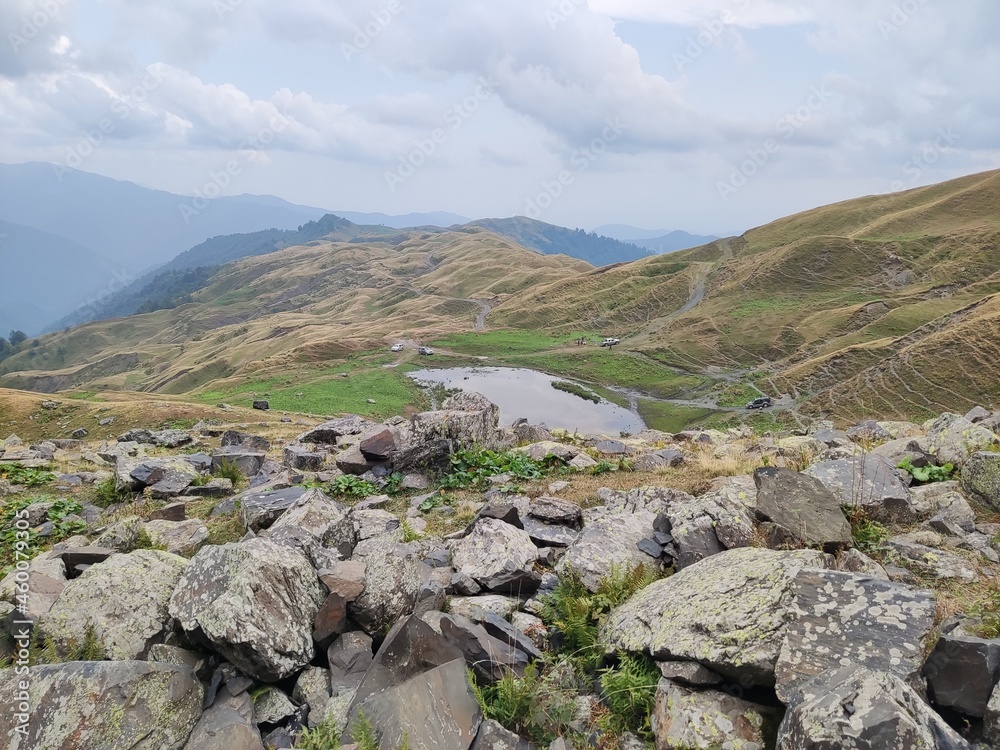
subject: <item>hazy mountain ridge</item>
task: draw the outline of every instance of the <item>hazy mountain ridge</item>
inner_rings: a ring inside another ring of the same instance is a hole
[[[510,238],[519,244],[545,254],[561,254],[575,257],[597,266],[602,266],[631,261],[649,256],[652,252],[635,244],[624,242],[579,229],[572,230],[525,217],[520,216],[504,219],[483,219],[468,223],[466,227],[480,227]]]
[[[714,235],[696,235],[680,230],[647,230],[628,225],[616,224],[598,226],[594,229],[595,233],[639,246],[660,253],[672,252],[696,247],[707,244],[720,238]]]

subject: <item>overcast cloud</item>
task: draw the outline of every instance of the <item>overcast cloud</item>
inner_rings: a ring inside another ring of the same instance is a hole
[[[227,191],[265,193],[324,208],[397,213],[441,209],[475,217],[521,214],[538,205],[542,220],[584,228],[610,222],[702,232],[736,232],[800,209],[865,194],[888,192],[1000,166],[1000,99],[995,94],[995,76],[1000,67],[1000,8],[989,0],[947,4],[930,0],[513,0],[374,0],[173,0],[4,0],[0,14],[0,162],[49,161],[190,195],[212,171],[236,157],[249,165]]]

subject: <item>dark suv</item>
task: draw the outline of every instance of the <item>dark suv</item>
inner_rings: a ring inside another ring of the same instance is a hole
[[[759,409],[770,408],[772,405],[772,399],[768,396],[762,396],[757,398],[756,398],[746,404],[746,409]]]

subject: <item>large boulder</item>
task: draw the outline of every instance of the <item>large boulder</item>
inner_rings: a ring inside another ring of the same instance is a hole
[[[874,672],[860,665],[842,667],[823,673],[804,685],[789,706],[779,729],[776,750],[831,750],[835,748],[853,748],[857,750],[969,750],[969,744],[963,739],[923,702],[915,691],[895,675]]]
[[[984,718],[984,739],[988,742],[994,743],[994,746],[1000,746],[1000,683],[995,688],[988,703]]]
[[[143,525],[151,541],[155,545],[165,547],[167,551],[177,555],[192,556],[206,543],[209,537],[209,531],[205,523],[198,518],[178,521],[164,520],[152,520]]]
[[[962,469],[961,476],[962,485],[965,490],[994,509],[1000,511],[1000,453],[983,451],[972,454]]]
[[[681,502],[673,502],[666,507],[665,515],[669,522],[669,532],[677,551],[675,562],[677,569],[685,568],[713,555],[728,549],[748,546],[752,540],[754,531],[753,521],[746,508],[723,495],[716,495],[711,497],[687,498]]]
[[[178,750],[184,746],[202,711],[203,690],[201,684],[189,670],[171,665],[132,661],[113,662],[76,662],[32,667],[28,680],[13,668],[0,671],[0,701],[6,710],[0,725],[8,750],[28,750],[46,748],[65,750]]]
[[[713,690],[694,691],[666,679],[661,679],[657,686],[655,703],[651,716],[651,726],[656,742],[657,750],[688,750],[692,748],[756,748],[760,750],[771,745],[779,714],[777,709],[757,705],[726,693]]]
[[[886,542],[886,546],[895,556],[895,562],[920,574],[941,580],[956,579],[963,582],[972,583],[979,580],[979,573],[977,567],[962,557],[944,552],[939,547],[943,545],[943,540],[938,534],[928,531],[900,535],[889,538]]]
[[[852,508],[861,508],[871,518],[886,522],[910,522],[916,520],[916,514],[911,502],[907,488],[896,473],[893,466],[883,457],[872,454],[815,463],[802,472],[818,479],[836,496],[841,506]]]
[[[924,666],[923,673],[927,680],[929,696],[933,704],[950,709],[971,717],[985,717],[991,696],[1000,682],[1000,638],[991,640],[945,634],[938,641]]]
[[[167,496],[179,494],[199,476],[198,472],[190,462],[182,458],[135,458],[125,455],[116,456],[115,470],[116,489],[139,492],[148,487],[157,496]]]
[[[344,519],[349,508],[337,502],[316,487],[306,490],[288,504],[284,511],[270,527],[271,531],[287,526],[300,527],[318,538],[323,545],[329,546],[333,533],[333,528]]]
[[[43,630],[62,652],[67,652],[93,638],[105,657],[112,660],[145,659],[150,647],[163,638],[169,623],[168,602],[189,561],[174,554],[153,550],[140,550],[127,554],[113,555],[102,563],[89,567],[77,578],[70,581],[43,621]]]
[[[653,533],[654,513],[644,510],[633,513],[625,512],[610,512],[593,519],[585,525],[583,530],[557,564],[556,571],[562,575],[577,575],[588,590],[596,591],[600,581],[611,573],[613,567],[634,567],[641,564],[647,566],[656,565],[655,561],[639,549],[638,544]]]
[[[829,558],[817,551],[782,552],[749,547],[722,552],[648,586],[610,614],[600,630],[601,640],[609,650],[645,651],[658,660],[673,659],[697,661],[722,674],[766,685],[774,685],[775,667],[791,614],[792,582],[802,567],[826,567]]]
[[[372,421],[356,415],[350,415],[331,420],[308,430],[297,437],[294,443],[336,445],[339,438],[347,436],[358,435],[377,425]]]
[[[975,452],[1000,450],[1000,437],[982,425],[973,423],[963,417],[954,414],[946,413],[925,423],[926,436],[923,440],[925,448],[936,456],[940,464],[950,463],[961,467]]]
[[[238,543],[204,548],[193,558],[170,600],[169,612],[185,630],[208,639],[216,650],[249,676],[264,682],[272,682],[289,676],[311,661],[314,655],[312,635],[313,620],[326,595],[310,563],[300,552],[264,539],[257,538]]]
[[[792,583],[791,619],[787,626],[776,666],[776,691],[779,698],[787,703],[802,684],[816,675],[847,663],[863,664],[874,670],[893,674],[918,687],[925,642],[934,626],[935,598],[931,592],[859,575],[828,570],[802,569]]]
[[[271,526],[301,498],[309,491],[300,485],[285,489],[266,491],[256,489],[249,490],[233,498],[233,503],[239,510],[240,518],[245,528],[256,533]]]
[[[852,540],[852,529],[841,508],[839,499],[816,478],[787,469],[773,468],[762,468],[753,473],[757,488],[757,517],[777,524],[801,544],[834,547],[848,545]]]
[[[541,577],[532,569],[538,557],[538,552],[528,533],[497,519],[484,517],[478,520],[468,535],[456,542],[452,552],[452,562],[456,569],[476,580],[478,584],[490,591],[532,594],[538,587]]]
[[[369,541],[370,548],[365,558],[364,589],[348,606],[348,611],[369,635],[384,632],[391,627],[402,617],[413,611],[423,581],[429,572],[420,560],[417,551],[405,545],[399,544],[391,537],[387,536]]]

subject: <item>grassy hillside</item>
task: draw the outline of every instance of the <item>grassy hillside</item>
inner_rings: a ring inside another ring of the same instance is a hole
[[[40,339],[0,365],[0,385],[49,391],[72,387],[127,389],[219,399],[269,394],[287,409],[330,408],[332,399],[377,413],[368,398],[400,408],[418,397],[403,380],[415,343],[432,342],[439,348],[436,364],[465,364],[484,357],[574,377],[596,386],[617,385],[650,395],[642,408],[662,425],[731,417],[732,413],[709,411],[712,399],[736,381],[737,396],[716,399],[720,406],[738,406],[755,387],[774,395],[789,394],[785,408],[802,417],[831,413],[843,422],[873,413],[918,419],[943,411],[1000,405],[1000,383],[991,370],[1000,336],[1000,172],[990,172],[903,193],[869,197],[816,209],[693,249],[600,268],[559,255],[539,255],[496,233],[470,226],[447,231],[416,229],[348,242],[319,241],[228,264],[177,309],[90,324]],[[571,344],[578,337],[623,339],[613,358]],[[383,359],[388,343],[409,341],[403,356]]]

